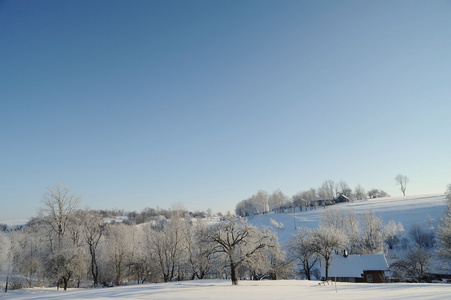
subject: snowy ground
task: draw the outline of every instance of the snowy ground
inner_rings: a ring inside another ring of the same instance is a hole
[[[282,299],[301,299],[305,300],[314,299],[344,299],[348,300],[359,299],[419,299],[423,300],[432,299],[449,299],[451,292],[451,284],[403,284],[399,283],[379,284],[365,284],[337,283],[337,292],[334,285],[319,286],[317,281],[290,280],[266,281],[241,281],[238,286],[232,286],[230,281],[220,280],[204,280],[202,281],[192,281],[139,285],[97,289],[72,289],[65,292],[52,289],[27,289],[8,292],[0,297],[6,299],[188,299],[198,300],[203,299],[213,299],[217,300],[226,299],[267,300]]]

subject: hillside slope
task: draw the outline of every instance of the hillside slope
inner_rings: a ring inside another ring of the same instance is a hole
[[[312,228],[318,228],[319,220],[324,210],[341,208],[353,210],[358,216],[367,211],[372,210],[377,217],[381,218],[385,225],[391,220],[402,223],[405,229],[404,236],[407,236],[411,226],[416,223],[424,227],[428,225],[428,217],[432,226],[436,229],[439,221],[443,214],[445,207],[445,195],[420,195],[418,196],[392,197],[372,199],[357,201],[329,206],[325,208],[321,207],[311,210],[293,213],[269,213],[265,215],[258,215],[247,218],[249,223],[259,227],[265,226],[273,229],[278,235],[280,243],[286,243],[292,234],[296,232],[294,224],[298,227],[302,226]],[[271,219],[283,225],[284,229],[278,229],[272,224]]]

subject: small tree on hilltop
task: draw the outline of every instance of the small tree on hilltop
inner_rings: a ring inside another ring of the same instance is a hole
[[[406,175],[402,175],[400,174],[395,177],[395,181],[397,185],[400,185],[400,188],[404,196],[405,196],[406,186],[409,181],[409,179]]]

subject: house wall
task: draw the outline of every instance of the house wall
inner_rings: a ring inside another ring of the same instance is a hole
[[[383,271],[364,271],[363,278],[363,282],[370,282],[372,281],[372,283],[384,283],[385,281],[385,272]],[[369,277],[370,275],[370,279]],[[372,276],[372,280],[371,279]]]
[[[336,277],[337,282],[343,282],[362,283],[384,283],[385,281],[385,272],[383,271],[364,271],[363,275],[361,278],[357,277]],[[330,280],[335,281],[335,277],[329,277],[328,280]]]
[[[356,282],[354,277],[336,277],[337,282],[347,282],[354,283]],[[334,278],[330,278],[330,280],[335,280],[335,276]]]

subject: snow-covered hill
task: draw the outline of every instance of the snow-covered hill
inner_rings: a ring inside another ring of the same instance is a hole
[[[306,227],[314,228],[318,227],[319,220],[324,210],[340,208],[353,210],[357,215],[361,215],[365,211],[372,210],[376,216],[382,219],[385,225],[392,220],[397,222],[401,222],[405,230],[404,234],[407,235],[412,224],[416,223],[424,227],[432,225],[436,229],[439,221],[443,214],[445,207],[445,195],[421,195],[417,196],[394,197],[380,198],[344,203],[326,207],[327,208],[319,207],[314,210],[292,213],[269,213],[265,215],[259,215],[248,218],[248,222],[258,227],[267,226],[277,232],[281,243],[285,243],[295,231],[295,222],[297,227],[301,226]],[[279,224],[283,224],[284,229],[278,229],[271,220],[272,219]],[[428,224],[428,218],[431,224]]]

